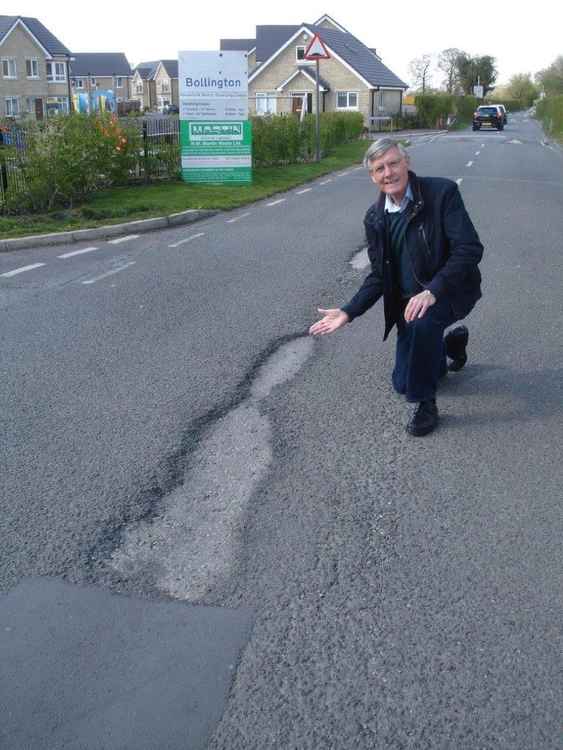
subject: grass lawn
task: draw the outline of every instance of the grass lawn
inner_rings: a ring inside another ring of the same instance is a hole
[[[367,140],[360,140],[336,147],[333,152],[318,163],[294,164],[284,167],[257,168],[253,171],[253,184],[232,186],[212,185],[191,185],[181,182],[175,182],[114,188],[94,194],[86,203],[71,210],[23,216],[0,216],[0,238],[5,238],[79,229],[165,215],[189,209],[232,209],[294,187],[328,173],[360,162],[369,144]]]

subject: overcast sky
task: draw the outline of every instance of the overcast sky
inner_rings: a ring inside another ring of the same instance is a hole
[[[129,3],[103,0],[78,3],[67,0],[3,0],[1,14],[36,17],[73,52],[124,52],[132,65],[144,60],[176,57],[178,50],[217,50],[220,38],[254,38],[256,25],[312,23],[326,12],[369,47],[375,47],[386,65],[409,84],[409,61],[425,53],[436,54],[449,47],[457,47],[472,55],[490,54],[497,58],[498,83],[506,83],[514,73],[529,72],[534,73],[550,64],[559,55],[563,55],[563,3],[559,0],[540,0],[525,3],[519,0],[470,3],[453,0],[401,0],[395,4],[354,0],[338,3],[334,0],[305,2],[292,0],[277,3],[216,0],[191,0],[158,2],[143,0]],[[435,86],[440,82],[437,76],[431,81]]]

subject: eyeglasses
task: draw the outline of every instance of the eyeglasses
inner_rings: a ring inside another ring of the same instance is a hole
[[[373,175],[379,176],[384,174],[385,168],[387,167],[393,171],[397,169],[402,161],[404,157],[392,159],[377,166],[369,169],[369,173]]]

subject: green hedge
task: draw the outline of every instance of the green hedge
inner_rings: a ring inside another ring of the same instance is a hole
[[[25,148],[18,148],[12,153],[11,168],[19,186],[17,191],[9,190],[3,207],[4,211],[13,213],[34,212],[71,207],[80,202],[94,191],[113,185],[126,183],[136,162],[139,145],[138,132],[122,127],[116,117],[110,114],[87,115],[83,114],[72,114],[50,118],[40,123],[29,123],[25,129]]]
[[[307,114],[301,123],[296,115],[286,114],[252,118],[253,166],[273,166],[314,160],[316,152],[316,120],[314,115]],[[363,131],[364,126],[362,113],[322,113],[320,117],[320,136],[321,154],[325,155],[335,146],[359,138]]]
[[[546,132],[552,135],[559,137],[563,137],[563,94],[558,96],[548,97],[539,100],[536,106],[536,116],[542,123]]]
[[[467,121],[471,120],[472,115],[479,103],[479,102],[474,96],[457,96],[445,94],[426,94],[415,96],[415,103],[417,110],[415,118],[418,127],[439,128],[445,128],[446,126],[448,115],[456,115],[458,120]]]

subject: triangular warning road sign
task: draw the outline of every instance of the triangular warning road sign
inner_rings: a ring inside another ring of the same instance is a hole
[[[330,59],[330,55],[324,44],[320,38],[319,34],[315,34],[305,51],[304,55],[304,59],[309,60],[326,59]]]

